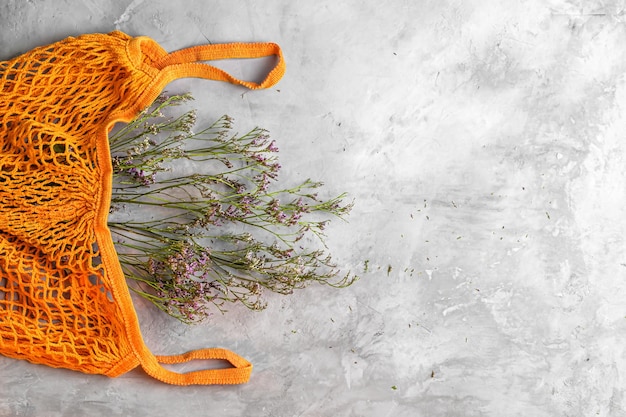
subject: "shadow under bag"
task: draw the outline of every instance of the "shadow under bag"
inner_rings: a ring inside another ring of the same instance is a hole
[[[112,167],[107,135],[116,122],[128,122],[155,100],[167,83],[178,78],[195,77],[231,82],[252,89],[267,88],[278,82],[285,68],[280,47],[272,43],[202,45],[168,53],[150,38],[129,36],[117,30],[109,34],[84,35],[37,48],[12,60],[0,62],[0,354],[51,366],[116,377],[140,365],[152,377],[170,384],[234,384],[247,382],[253,367],[248,361],[225,349],[208,348],[173,356],[154,356],[144,343],[130,295],[107,225],[112,189]],[[261,84],[239,80],[219,69],[200,61],[237,58],[255,58],[274,55],[278,58],[276,65]],[[162,364],[181,363],[195,359],[217,359],[229,361],[233,366],[225,369],[208,369],[181,374],[165,369]]]

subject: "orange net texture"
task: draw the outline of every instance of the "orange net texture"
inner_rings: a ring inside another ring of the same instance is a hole
[[[155,356],[145,347],[127,286],[107,226],[111,192],[112,169],[107,135],[115,122],[127,122],[152,103],[168,82],[181,77],[197,77],[226,81],[252,88],[266,88],[276,83],[284,73],[284,63],[278,45],[267,43],[206,45],[185,49],[169,54],[151,39],[144,37],[132,38],[120,31],[109,34],[85,35],[35,49],[10,61],[0,63],[0,354],[33,362],[91,373],[118,376],[140,365],[153,377],[172,384],[240,383],[248,380],[252,366],[246,360],[225,349],[203,349],[176,356]],[[254,58],[276,54],[277,64],[261,84],[239,80],[216,68],[199,61],[232,58]],[[221,359],[229,361],[233,367],[180,374],[167,370],[160,364],[184,362],[195,359]]]

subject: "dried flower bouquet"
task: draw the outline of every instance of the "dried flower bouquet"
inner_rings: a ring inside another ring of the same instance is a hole
[[[153,106],[110,137],[114,171],[112,210],[109,221],[122,267],[134,291],[149,300],[162,310],[186,323],[200,322],[216,311],[225,311],[228,303],[240,303],[254,310],[262,310],[266,305],[262,294],[266,290],[288,295],[314,281],[341,288],[357,280],[353,274],[340,274],[325,246],[324,229],[331,217],[345,218],[353,204],[344,202],[345,193],[327,200],[317,195],[322,183],[307,180],[289,189],[274,189],[280,169],[276,144],[264,129],[256,128],[242,136],[232,133],[233,120],[226,115],[195,134],[196,112],[191,110],[174,117],[163,115],[181,103],[192,99],[189,95],[161,96]],[[192,173],[180,173],[180,166],[191,167]]]

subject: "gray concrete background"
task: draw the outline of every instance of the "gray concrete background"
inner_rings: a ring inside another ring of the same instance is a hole
[[[156,353],[174,353],[212,345],[230,348],[255,363],[250,384],[232,387],[172,387],[152,380],[139,370],[114,379],[43,367],[0,357],[0,415],[41,416],[345,416],[406,417],[429,416],[625,416],[626,261],[625,242],[626,28],[625,1],[530,0],[526,1],[321,1],[81,0],[4,0],[0,5],[0,59],[8,59],[31,48],[82,33],[122,30],[132,35],[150,35],[169,51],[206,42],[273,41],[282,45],[289,69],[276,89],[247,93],[230,85],[194,79],[178,80],[167,87],[170,92],[192,91],[200,119],[212,120],[225,113],[235,117],[241,129],[258,125],[269,129],[280,148],[284,182],[310,177],[324,181],[329,192],[348,191],[357,203],[348,223],[336,222],[329,232],[329,246],[341,265],[361,274],[361,281],[344,291],[315,286],[289,297],[271,297],[269,310],[259,313],[236,309],[201,326],[185,327],[138,300],[137,308],[146,342]],[[255,69],[231,62],[230,71],[252,77]]]

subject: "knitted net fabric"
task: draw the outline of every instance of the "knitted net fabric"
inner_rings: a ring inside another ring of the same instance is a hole
[[[154,356],[144,344],[130,296],[106,223],[110,204],[112,171],[107,135],[116,121],[128,122],[155,99],[169,81],[179,77],[190,76],[228,81],[252,88],[264,88],[278,81],[284,70],[278,47],[273,44],[244,44],[206,45],[168,54],[152,40],[146,37],[132,38],[120,32],[85,35],[35,49],[10,61],[0,63],[0,354],[46,365],[117,377],[140,364],[153,377],[173,384],[246,382],[252,366],[244,359],[224,349],[204,349],[177,356]],[[261,84],[240,81],[216,68],[197,61],[222,58],[258,57],[278,54],[280,62]],[[233,368],[178,374],[167,370],[159,364],[183,362],[192,359],[227,359]]]

